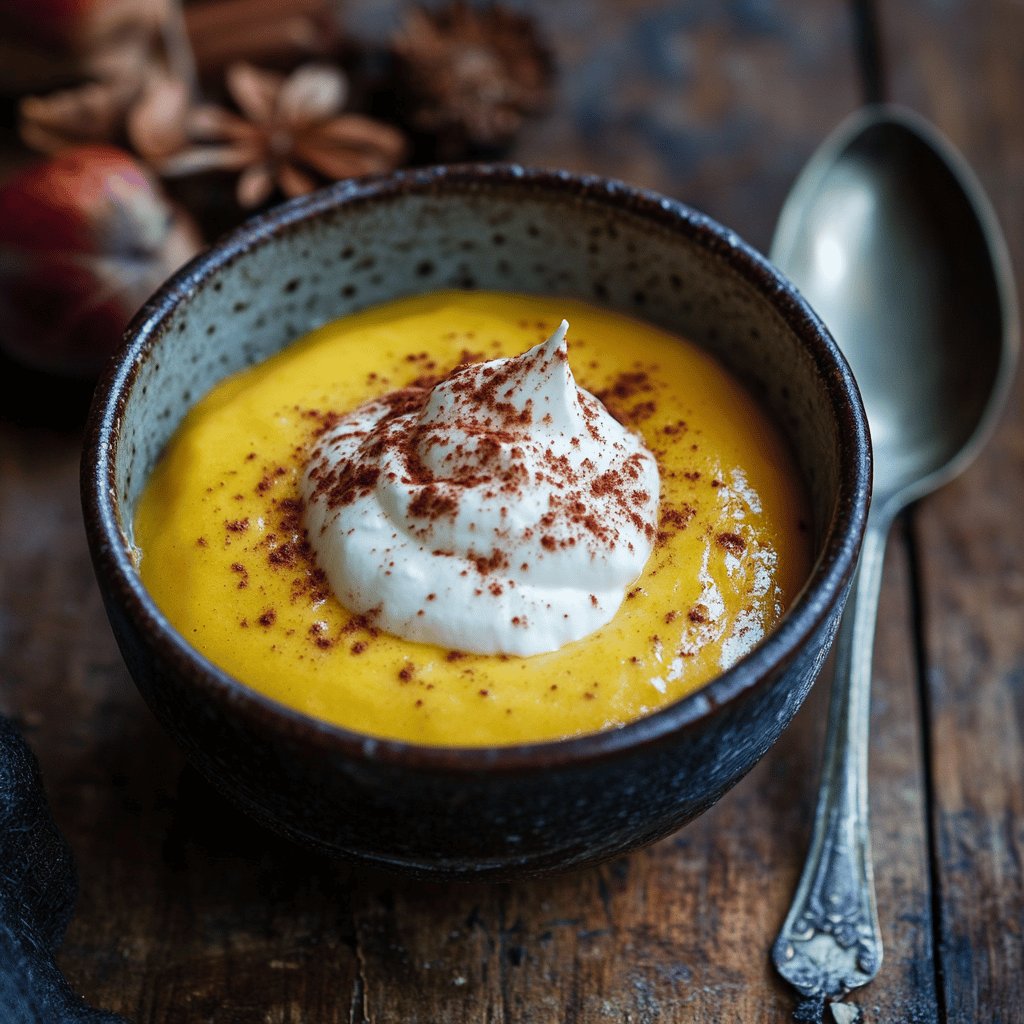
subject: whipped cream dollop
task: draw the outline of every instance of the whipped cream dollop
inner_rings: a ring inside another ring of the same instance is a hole
[[[548,340],[518,356],[462,365],[434,386],[410,386],[360,406],[329,427],[315,443],[301,480],[307,530],[318,562],[338,599],[353,612],[370,615],[375,625],[401,637],[474,653],[530,655],[557,649],[596,630],[611,619],[647,561],[655,542],[660,482],[656,460],[640,439],[616,421],[595,397],[577,386],[567,361],[566,320]]]

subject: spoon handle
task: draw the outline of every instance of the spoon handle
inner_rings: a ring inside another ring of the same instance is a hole
[[[872,655],[881,576],[888,525],[869,518],[859,565],[837,638],[823,771],[811,844],[794,900],[771,953],[778,972],[807,999],[823,1000],[839,998],[876,977],[883,955],[875,898],[868,823],[867,774]]]

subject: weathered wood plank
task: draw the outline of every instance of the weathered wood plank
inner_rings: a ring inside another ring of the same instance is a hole
[[[1024,607],[1024,526],[1019,509],[1024,483],[1024,391],[1018,378],[1007,413],[990,445],[965,476],[920,506],[915,519],[924,627],[923,638],[931,728],[931,769],[935,795],[934,838],[938,871],[939,947],[949,1021],[1018,1021],[1024,1005],[1024,939],[1020,917],[1024,901],[1024,662],[1020,608]],[[1006,0],[984,5],[955,2],[939,6],[919,1],[884,8],[883,17],[891,57],[893,96],[930,116],[965,154],[989,192],[1015,258],[1019,289],[1024,282],[1024,142],[1019,105],[1024,83],[1020,44],[1024,34],[1024,8]]]
[[[941,1020],[936,989],[924,760],[918,668],[915,662],[912,582],[908,564],[907,537],[900,523],[890,541],[885,564],[885,576],[877,630],[872,700],[870,784],[870,805],[876,891],[885,952],[881,973],[876,981],[851,998],[868,1010],[871,1022],[902,1021],[912,1024]]]
[[[77,515],[77,433],[3,424],[0,435],[0,706],[20,716],[40,757],[58,821],[68,834],[79,862],[83,894],[61,958],[71,980],[90,1000],[149,1024],[180,1021],[289,1024],[344,1021],[673,1021],[774,1022],[788,1019],[792,998],[769,966],[768,950],[786,910],[805,852],[816,788],[827,693],[820,687],[769,757],[719,805],[677,837],[599,869],[553,879],[495,887],[426,885],[357,875],[290,848],[239,817],[186,769],[139,699],[122,666],[100,608]],[[602,1],[584,18],[573,4],[537,5],[560,47],[564,93],[550,119],[532,129],[516,155],[525,161],[612,174],[693,201],[764,248],[786,188],[813,146],[859,99],[848,7],[800,0],[764,5]],[[871,777],[880,904],[888,950],[883,974],[861,999],[877,1021],[934,1020],[919,736],[904,545],[891,547],[878,644]]]

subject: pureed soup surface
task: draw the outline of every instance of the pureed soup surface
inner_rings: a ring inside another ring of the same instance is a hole
[[[134,523],[142,580],[176,629],[208,658],[245,684],[295,709],[364,734],[461,747],[552,740],[621,725],[693,691],[735,662],[774,626],[810,572],[804,488],[780,433],[742,386],[702,350],[653,326],[572,300],[491,293],[448,292],[401,300],[327,324],[271,359],[220,383],[187,416],[146,485]],[[597,395],[618,420],[640,435],[657,458],[661,477],[660,525],[655,550],[610,624],[554,652],[524,657],[470,654],[401,639],[346,611],[330,592],[303,532],[299,482],[311,447],[335,414],[414,381],[443,376],[463,361],[515,355],[546,339],[563,316],[569,321],[569,361],[578,385]]]

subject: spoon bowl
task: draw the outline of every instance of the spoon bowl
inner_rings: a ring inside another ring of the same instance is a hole
[[[772,257],[802,291],[832,331],[858,379],[868,416],[875,455],[874,504],[894,512],[951,479],[973,458],[987,436],[1008,388],[1018,343],[1016,299],[1008,254],[991,207],[968,164],[925,119],[898,107],[883,105],[861,111],[844,122],[808,163],[785,203],[772,246]]]
[[[858,571],[838,636],[822,779],[810,849],[794,901],[772,952],[778,971],[808,1000],[836,999],[871,980],[881,967],[882,945],[875,902],[868,825],[867,770],[871,660],[886,536],[898,511],[959,474],[985,441],[1008,391],[1019,342],[1017,302],[1006,245],[982,188],[962,157],[922,118],[896,106],[868,106],[843,123],[812,158],[784,204],[771,255],[822,316],[852,367],[862,393],[875,453],[873,495]]]

